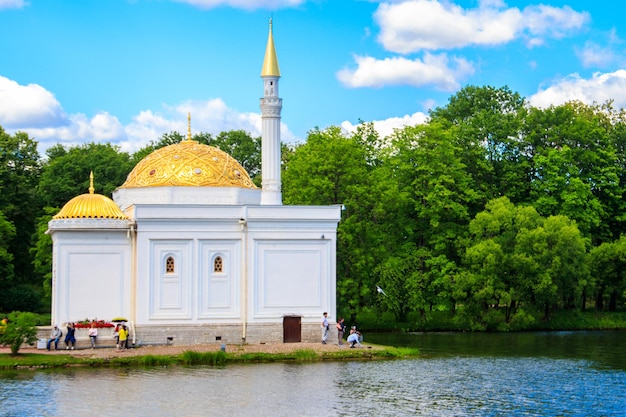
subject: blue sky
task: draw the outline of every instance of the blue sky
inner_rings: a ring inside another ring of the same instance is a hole
[[[57,143],[72,145],[88,142],[110,142],[131,153],[171,130],[186,133],[188,111],[192,117],[192,130],[214,133],[238,128],[260,136],[259,98],[263,95],[260,73],[267,39],[269,18],[273,18],[275,44],[281,72],[280,95],[283,99],[282,136],[284,142],[303,142],[309,129],[337,125],[349,131],[361,120],[372,122],[384,137],[396,127],[424,122],[429,109],[446,104],[450,96],[466,85],[508,86],[539,108],[576,99],[589,103],[614,99],[616,108],[626,107],[626,2],[565,0],[517,1],[487,0],[399,0],[379,1],[357,0],[0,0],[0,125],[9,132],[24,131],[40,143],[40,152]]]

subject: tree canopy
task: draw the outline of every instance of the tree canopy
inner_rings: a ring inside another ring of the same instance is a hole
[[[426,328],[443,313],[456,328],[472,330],[510,330],[527,328],[537,322],[550,320],[555,311],[614,310],[626,308],[626,121],[623,111],[614,109],[611,102],[591,105],[573,102],[541,109],[530,106],[524,98],[507,87],[467,86],[451,96],[447,104],[432,110],[426,123],[401,128],[382,138],[371,123],[362,122],[352,134],[334,126],[309,130],[305,143],[282,146],[282,187],[284,204],[343,206],[337,241],[337,315],[376,327],[399,322],[410,328]],[[123,182],[132,168],[153,150],[185,140],[178,132],[165,133],[131,155],[112,145],[91,143],[68,147],[57,145],[46,150],[47,159],[38,156],[36,140],[21,132],[11,135],[0,128],[0,286],[0,311],[45,309],[49,303],[51,243],[46,231],[49,219],[70,199],[88,191],[90,170],[94,172],[96,192],[108,195]],[[214,135],[198,132],[192,139],[222,149],[240,162],[257,185],[261,184],[261,139],[239,129]]]

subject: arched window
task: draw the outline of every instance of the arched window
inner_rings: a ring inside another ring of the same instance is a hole
[[[165,272],[170,274],[175,272],[175,262],[173,257],[171,256],[170,256],[166,259],[165,268]]]
[[[219,273],[223,272],[223,261],[221,257],[219,256],[217,256],[214,261],[214,271],[215,273]]]

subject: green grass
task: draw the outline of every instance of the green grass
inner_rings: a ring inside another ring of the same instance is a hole
[[[378,347],[374,349],[363,348],[357,349],[346,349],[318,352],[312,349],[304,349],[286,353],[267,353],[263,352],[227,353],[222,351],[212,352],[206,352],[186,351],[179,355],[150,355],[126,357],[116,357],[108,359],[78,358],[67,355],[33,354],[29,353],[16,355],[0,354],[0,369],[58,368],[72,366],[97,367],[159,367],[180,365],[187,366],[199,365],[220,366],[232,363],[296,362],[309,362],[333,360],[367,360],[396,359],[410,357],[419,357],[418,349],[386,347]]]
[[[181,356],[181,361],[186,365],[212,365],[212,366],[225,364],[227,360],[227,355],[224,351],[210,352],[205,352],[185,351]]]
[[[313,361],[317,359],[318,359],[318,354],[312,349],[303,349],[301,350],[297,350],[294,352],[295,356],[296,361]]]
[[[29,368],[45,368],[63,367],[73,365],[79,365],[83,364],[88,365],[94,365],[102,361],[91,359],[87,360],[66,355],[53,355],[30,353],[18,353],[18,355],[4,354],[0,354],[0,369]]]
[[[173,358],[170,356],[148,355],[140,356],[140,364],[143,366],[149,367],[153,366],[164,367],[171,365],[173,362]]]

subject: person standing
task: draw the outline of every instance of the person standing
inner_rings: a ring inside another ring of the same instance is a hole
[[[62,336],[62,331],[57,327],[59,326],[55,325],[51,331],[50,335],[50,339],[48,339],[47,346],[47,350],[50,351],[51,349],[51,345],[54,341],[54,349],[57,350],[58,348],[58,343],[60,339]]]
[[[128,331],[125,325],[121,325],[119,329],[119,345],[118,350],[122,351],[127,348],[127,345]]]
[[[114,330],[114,338],[116,342],[116,348],[119,349],[119,331],[121,327],[121,323],[117,323]]]
[[[336,325],[338,333],[338,345],[341,346],[343,345],[343,336],[345,331],[345,327],[346,327],[344,318],[340,318]]]
[[[324,311],[321,325],[322,329],[322,344],[326,344],[326,341],[328,336],[329,330],[328,313]]]
[[[88,336],[90,337],[91,344],[91,348],[94,349],[95,348],[96,340],[96,339],[98,335],[98,330],[95,323],[91,323],[91,326],[88,332]]]

